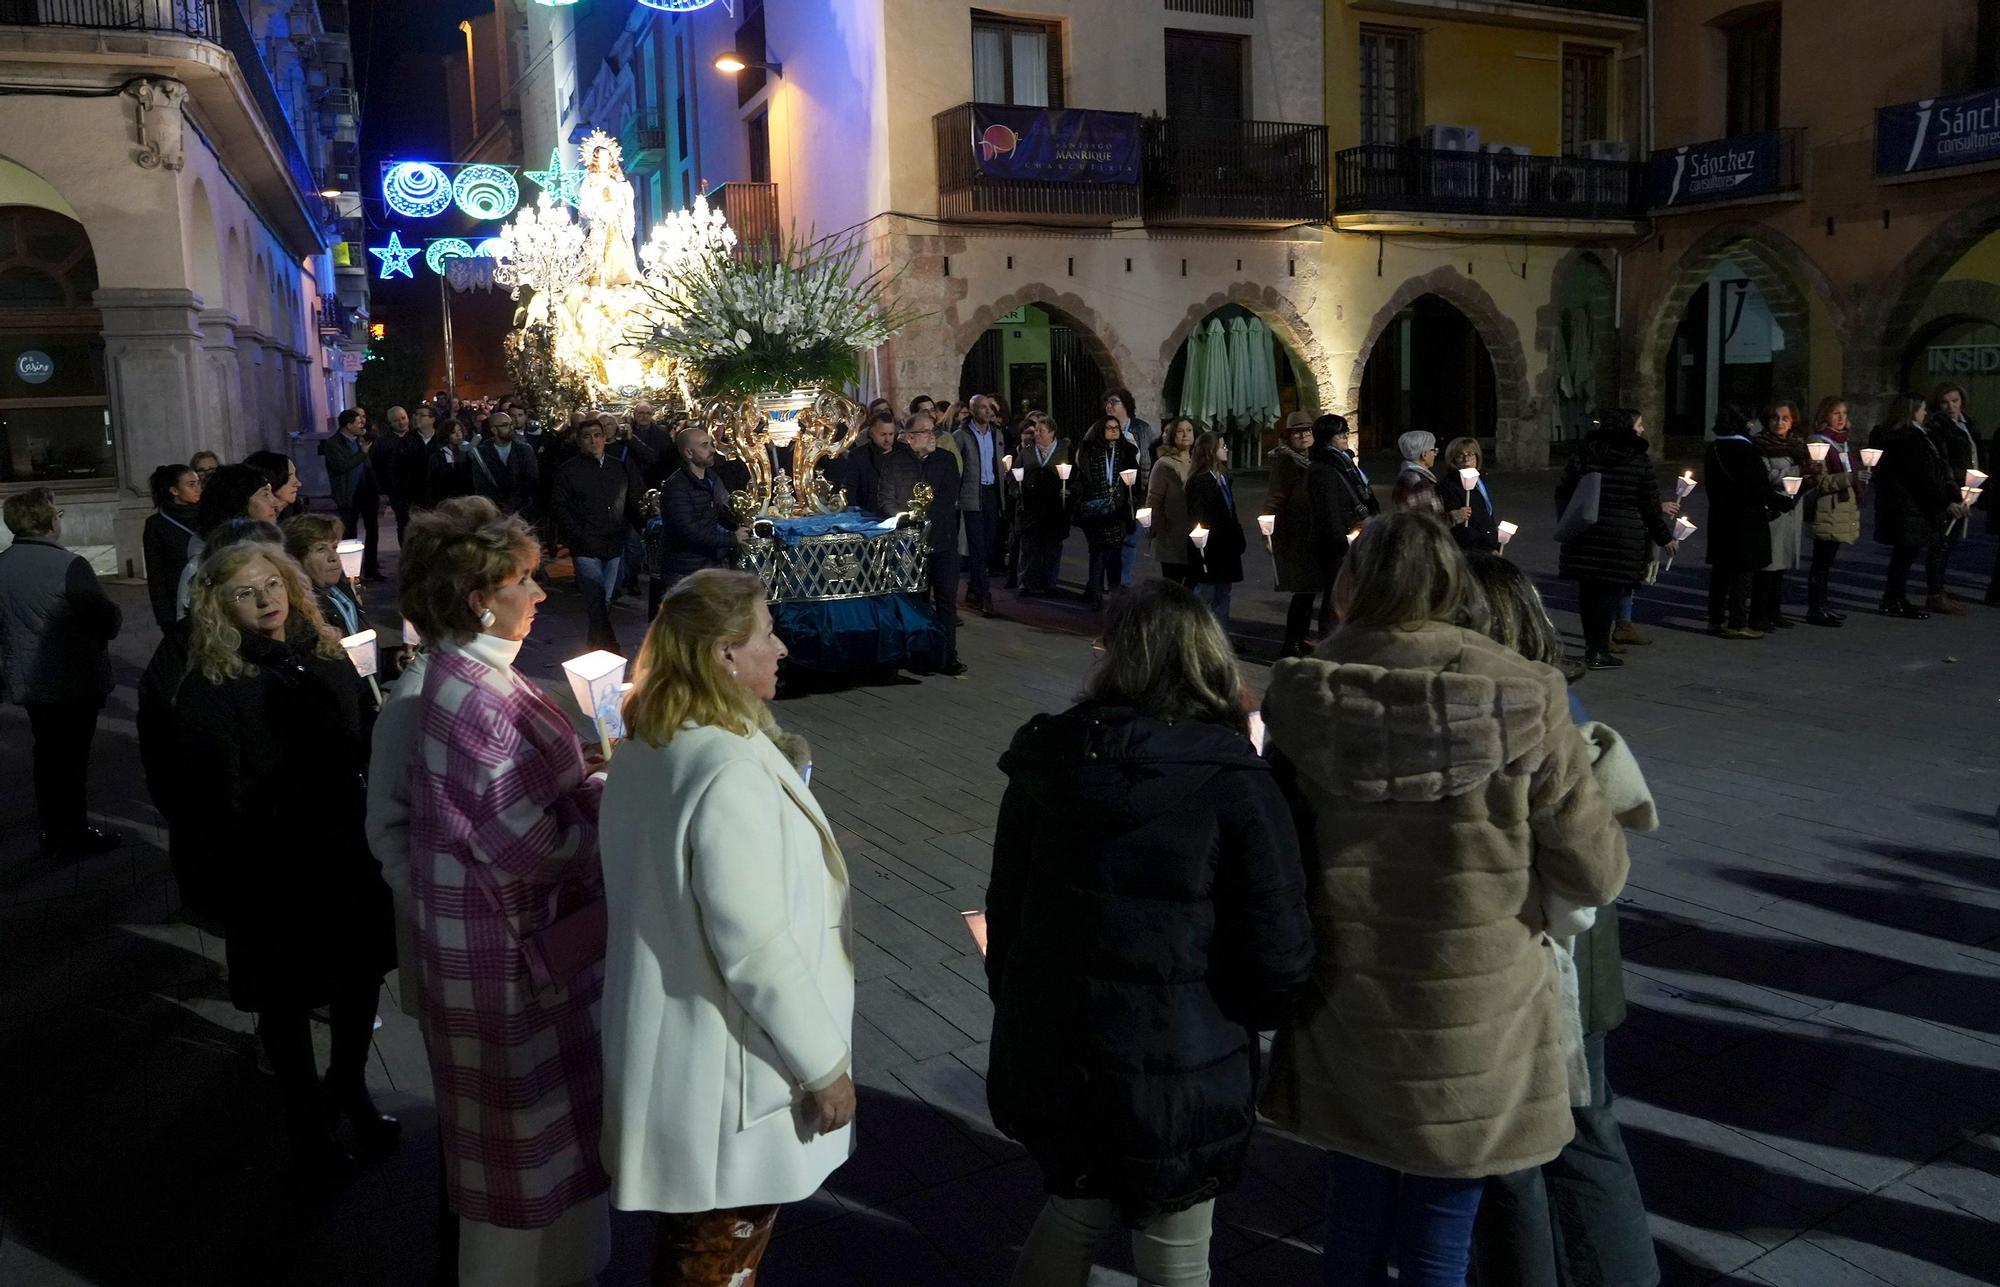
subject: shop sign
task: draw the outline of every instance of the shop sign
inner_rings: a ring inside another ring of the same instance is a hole
[[[1653,153],[1649,166],[1649,201],[1653,208],[1671,208],[1766,195],[1779,191],[1780,135],[1773,131],[1686,145]]]
[[[46,383],[52,378],[55,371],[55,363],[46,353],[36,350],[27,350],[19,354],[14,363],[14,373],[23,382],[34,385]]]
[[[1927,170],[2000,160],[2000,90],[1986,89],[1948,97],[1932,98],[1877,109],[1875,166],[1877,177],[1890,177]]]
[[[1139,181],[1140,129],[1137,114],[1071,109],[1058,110],[979,104],[972,105],[972,146],[979,171],[989,177],[1011,180],[1099,183],[1133,185]]]
[[[1988,375],[2000,373],[2000,343],[1973,344],[1933,345],[1926,348],[1926,370],[1929,375]]]

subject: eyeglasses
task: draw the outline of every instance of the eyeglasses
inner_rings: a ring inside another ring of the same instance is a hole
[[[246,606],[255,601],[260,603],[277,601],[283,597],[285,592],[285,584],[282,578],[274,575],[259,586],[243,586],[232,589],[227,592],[228,601],[238,607]]]

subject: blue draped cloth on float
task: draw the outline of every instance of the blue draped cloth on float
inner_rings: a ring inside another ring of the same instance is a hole
[[[890,668],[933,669],[945,661],[945,639],[941,624],[924,594],[902,591],[789,597],[775,592],[770,607],[776,632],[786,643],[792,665],[827,673],[851,673]],[[880,518],[858,510],[770,521],[779,560],[804,555],[803,542],[845,537],[871,542],[908,540]],[[841,544],[848,550],[856,548],[850,540]]]

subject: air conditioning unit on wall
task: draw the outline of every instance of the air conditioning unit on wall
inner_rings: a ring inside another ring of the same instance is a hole
[[[1599,161],[1628,162],[1630,158],[1630,145],[1621,140],[1591,140],[1583,143],[1578,150],[1578,155],[1585,159]]]
[[[1425,127],[1423,135],[1424,146],[1432,150],[1445,151],[1476,152],[1480,150],[1479,130],[1475,127],[1450,124],[1432,124]]]

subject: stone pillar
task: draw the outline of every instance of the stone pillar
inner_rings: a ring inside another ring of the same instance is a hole
[[[199,391],[203,339],[197,299],[189,290],[104,287],[95,292],[94,301],[101,313],[114,446],[119,482],[119,510],[114,524],[119,565],[142,561],[141,528],[152,507],[147,486],[151,470],[158,464],[188,460],[199,445]]]
[[[200,421],[196,428],[199,447],[218,451],[227,460],[237,460],[244,454],[238,438],[242,416],[240,371],[235,317],[228,309],[205,309],[199,314],[203,357]]]
[[[285,451],[288,444],[288,430],[292,419],[287,381],[287,356],[280,341],[268,337],[264,342],[264,384],[261,414],[257,423],[251,427],[256,449]]]

